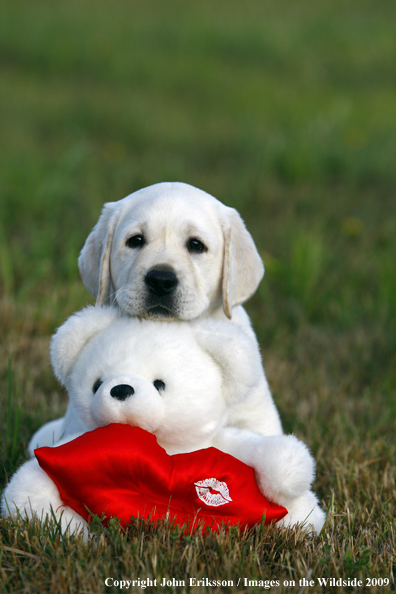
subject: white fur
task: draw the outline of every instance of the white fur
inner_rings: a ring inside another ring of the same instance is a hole
[[[140,190],[119,201],[105,204],[101,217],[86,241],[79,258],[79,267],[84,283],[100,304],[107,304],[113,299],[124,314],[142,317],[159,317],[151,312],[146,302],[147,293],[144,278],[147,272],[159,266],[168,267],[174,271],[179,281],[174,303],[169,306],[168,317],[189,321],[207,313],[212,314],[222,307],[227,316],[231,317],[232,307],[244,302],[254,293],[264,273],[264,267],[253,241],[237,211],[224,205],[209,194],[184,183],[160,183]],[[192,238],[202,241],[207,249],[201,253],[188,252],[188,241]],[[131,248],[126,245],[127,240],[135,235],[143,235],[146,243],[142,248]]]
[[[281,435],[266,437],[252,431],[226,427],[227,417],[232,405],[241,403],[255,393],[262,380],[255,341],[236,325],[209,319],[193,323],[140,320],[134,317],[119,318],[115,308],[89,307],[68,319],[52,339],[51,356],[56,375],[69,392],[72,415],[54,422],[52,432],[48,423],[44,434],[37,433],[34,438],[63,435],[66,441],[75,435],[112,422],[123,423],[141,427],[155,434],[159,443],[171,454],[193,451],[214,445],[255,468],[259,488],[272,500],[292,510],[284,524],[303,522],[311,511],[308,521],[318,532],[323,525],[324,515],[310,489],[314,476],[314,462],[306,446],[294,437]],[[3,513],[7,513],[5,499],[12,514],[18,508],[28,513],[47,514],[51,506],[55,511],[59,506],[59,495],[34,459],[25,464],[13,478],[4,493]],[[132,386],[136,392],[121,402],[111,396],[110,389],[121,384]],[[165,383],[165,389],[159,392],[152,383],[159,379]],[[78,515],[71,527],[86,526]],[[94,395],[92,388],[99,378],[103,382]],[[67,509],[66,519],[73,517]],[[37,442],[38,446],[51,444]]]
[[[189,322],[209,316],[224,321],[228,318],[256,340],[248,317],[241,304],[252,296],[264,274],[264,267],[253,240],[236,210],[226,206],[209,194],[188,184],[167,182],[153,185],[138,191],[119,201],[105,204],[98,222],[88,237],[79,257],[79,268],[84,283],[100,305],[113,303],[117,305],[122,315]],[[282,429],[279,417],[263,372],[261,370],[261,382],[242,404],[232,407],[228,420],[229,425],[253,430],[266,435],[282,434]],[[154,309],[144,278],[150,270],[164,268],[174,271],[179,282],[172,302],[167,304],[159,297],[157,305],[163,305],[163,310]],[[192,238],[202,241],[207,249],[201,253],[188,252],[188,241]],[[135,235],[143,235],[146,242],[142,248],[129,248],[125,242]],[[251,347],[260,352],[256,341]],[[260,373],[261,360],[255,373]]]
[[[60,497],[58,489],[52,480],[38,464],[36,459],[28,461],[19,468],[6,488],[1,501],[2,514],[15,516],[19,514],[30,519],[35,518],[44,521],[48,518],[55,518],[60,524],[62,532],[82,532],[85,540],[88,536],[88,527],[85,520],[73,510],[64,504]]]

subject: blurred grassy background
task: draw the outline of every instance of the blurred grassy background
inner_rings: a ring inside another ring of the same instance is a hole
[[[396,67],[395,4],[388,1],[263,0],[190,2],[71,0],[66,2],[3,0],[0,4],[0,265],[1,399],[10,403],[1,420],[4,451],[2,485],[25,455],[24,446],[34,430],[45,421],[63,413],[66,401],[53,376],[47,352],[49,336],[70,313],[92,301],[79,278],[76,258],[105,201],[117,200],[137,189],[159,181],[178,180],[198,186],[240,211],[266,263],[266,275],[257,293],[247,306],[262,346],[265,367],[287,431],[293,431],[312,447],[319,463],[316,490],[327,506],[333,492],[340,510],[352,501],[363,509],[368,496],[354,479],[355,465],[372,461],[375,487],[384,497],[382,477],[394,455],[396,368]],[[346,488],[339,485],[346,472],[351,478]]]

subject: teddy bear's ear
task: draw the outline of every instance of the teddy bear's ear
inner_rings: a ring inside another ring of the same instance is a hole
[[[242,303],[251,297],[256,290],[264,274],[264,266],[251,235],[247,230],[241,217],[235,209],[222,205],[224,244],[223,277],[222,288],[224,313],[231,319],[233,307]]]
[[[89,342],[94,335],[108,327],[119,315],[118,310],[112,307],[106,307],[90,306],[71,316],[56,332],[51,339],[50,352],[52,365],[56,376],[63,385],[66,385],[67,378],[84,346]]]
[[[89,235],[81,251],[78,261],[79,268],[82,280],[89,291],[97,300],[97,305],[109,304],[111,291],[110,258],[116,217],[117,207],[115,202],[105,203],[99,219],[97,223]]]
[[[248,398],[250,391],[256,388],[262,380],[263,372],[261,359],[257,343],[254,338],[248,335],[243,329],[232,323],[210,319],[202,320],[193,324],[197,340],[202,349],[209,354],[220,367],[223,379],[224,395],[229,403],[236,404]]]

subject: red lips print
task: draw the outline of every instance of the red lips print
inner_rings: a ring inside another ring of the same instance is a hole
[[[158,444],[155,436],[139,428],[121,424],[112,424],[87,433],[66,444],[55,447],[43,447],[34,451],[40,465],[58,487],[61,498],[65,503],[89,522],[90,514],[87,509],[99,516],[106,514],[105,524],[111,517],[120,518],[122,527],[129,523],[131,516],[149,518],[155,521],[167,516],[192,529],[199,525],[217,530],[222,524],[248,526],[260,523],[265,514],[265,523],[281,520],[287,513],[286,509],[267,500],[258,489],[253,469],[231,456],[212,447],[185,454],[170,455]]]

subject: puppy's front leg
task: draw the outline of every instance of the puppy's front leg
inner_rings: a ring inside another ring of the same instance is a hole
[[[226,427],[217,435],[214,445],[223,451],[233,456],[248,465],[254,468],[258,485],[261,491],[269,500],[286,507],[289,502],[305,493],[310,487],[314,479],[315,469],[314,460],[307,447],[293,435],[263,436],[248,430]]]

